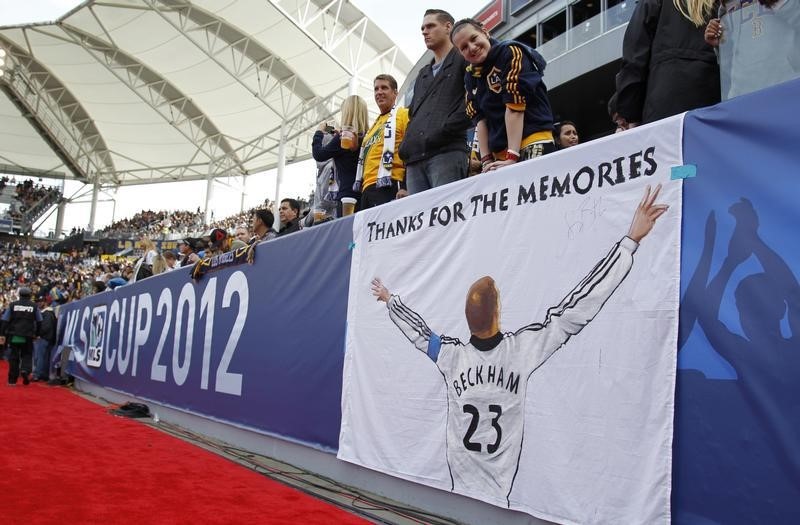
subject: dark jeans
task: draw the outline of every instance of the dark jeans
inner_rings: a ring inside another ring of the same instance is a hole
[[[34,375],[38,378],[44,380],[48,380],[50,375],[51,357],[53,345],[46,340],[41,338],[34,341],[33,345],[34,351]]]
[[[20,373],[26,374],[30,374],[32,367],[32,357],[33,351],[31,341],[29,340],[24,343],[9,343],[8,355],[9,365],[8,382],[12,384],[16,383]],[[10,340],[10,335],[8,339]]]
[[[409,194],[414,194],[450,183],[467,177],[469,161],[468,153],[464,151],[448,151],[406,166],[406,181]]]
[[[379,189],[375,183],[362,191],[361,202],[360,208],[363,210],[387,203],[395,199],[396,195],[400,188],[400,184],[398,181],[392,180],[391,186],[380,187]]]

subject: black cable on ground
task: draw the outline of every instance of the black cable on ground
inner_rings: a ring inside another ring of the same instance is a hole
[[[266,477],[285,484],[278,476],[296,482],[289,485],[310,495],[324,500],[334,505],[348,509],[357,514],[372,520],[391,525],[392,523],[384,518],[370,513],[368,511],[380,511],[389,512],[416,523],[435,525],[457,525],[457,522],[420,510],[383,501],[327,477],[296,468],[292,471],[276,468],[259,462],[257,458],[284,463],[267,456],[211,440],[204,436],[175,425],[161,421],[151,425],[167,433],[183,439],[200,443],[225,455],[235,458],[241,463]],[[333,494],[351,501],[349,506],[334,498],[328,497],[298,485],[302,485]],[[325,482],[330,486],[314,482],[306,477],[316,478]]]

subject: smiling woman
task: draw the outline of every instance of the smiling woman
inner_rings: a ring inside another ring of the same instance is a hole
[[[492,38],[480,22],[473,19],[463,19],[455,23],[451,33],[451,39],[455,47],[470,64],[465,75],[465,85],[467,100],[467,114],[475,123],[484,173],[519,161],[537,157],[555,151],[553,136],[553,117],[545,86],[542,79],[546,62],[540,54],[523,44],[511,41],[500,42]]]

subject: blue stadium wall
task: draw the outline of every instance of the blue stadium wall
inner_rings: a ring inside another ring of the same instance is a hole
[[[684,163],[697,166],[697,177],[685,180],[682,243],[682,293],[673,472],[673,522],[678,523],[800,523],[800,284],[800,244],[796,242],[800,191],[800,129],[794,120],[800,113],[800,80],[688,114],[684,126]],[[187,269],[162,275],[60,308],[60,341],[75,348],[74,374],[83,380],[195,414],[332,453],[338,448],[352,220],[344,219],[257,246],[255,264],[220,269],[192,282]],[[99,350],[103,354],[99,367],[86,366]],[[93,329],[104,336],[101,344],[94,344]]]

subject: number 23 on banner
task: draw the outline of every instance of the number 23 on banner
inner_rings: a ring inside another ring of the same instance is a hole
[[[478,408],[470,404],[465,404],[462,408],[464,413],[471,415],[471,420],[468,428],[463,438],[463,443],[465,448],[470,451],[477,452],[482,452],[483,448],[481,443],[472,441],[473,436],[477,429],[480,421],[480,413]],[[502,437],[502,429],[499,422],[502,412],[502,408],[500,405],[492,404],[488,406],[488,412],[492,415],[491,424],[496,434],[496,439],[491,443],[486,443],[486,452],[493,454],[497,451],[500,445]]]

